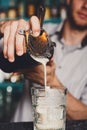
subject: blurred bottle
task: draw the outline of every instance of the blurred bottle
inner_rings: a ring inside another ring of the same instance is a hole
[[[67,16],[66,11],[66,4],[62,1],[60,4],[60,16],[61,20],[65,20]]]
[[[51,1],[49,0],[45,0],[44,3],[45,9],[46,7],[45,19],[46,20],[50,19],[51,17]]]
[[[4,82],[4,80],[5,80],[3,71],[0,69],[0,83]]]
[[[23,18],[25,15],[25,1],[24,0],[20,0],[18,1],[17,2],[18,14],[19,19],[20,18]]]
[[[33,0],[27,0],[26,3],[26,17],[30,18],[32,15],[35,15],[35,9],[36,11],[35,5],[35,1]]]
[[[54,18],[58,18],[59,8],[59,1],[57,0],[51,0],[51,17]]]
[[[4,108],[3,110],[4,106],[4,98],[5,96],[3,91],[0,87],[0,122],[4,116]]]
[[[11,111],[12,105],[12,95],[13,89],[11,85],[9,85],[6,87],[5,100],[5,116],[6,116],[5,120],[9,120],[11,115],[11,113],[12,109]]]
[[[38,8],[41,6],[44,6],[44,0],[36,0],[35,2],[36,14],[36,16],[38,12]]]
[[[0,68],[0,83],[3,83],[5,81],[10,81],[10,80],[12,73],[7,73],[3,72]]]
[[[13,19],[17,18],[18,14],[17,16],[17,7],[15,1],[16,0],[10,0],[9,6],[8,10],[7,15],[9,19]]]
[[[22,80],[23,79],[23,75],[17,72],[15,72],[11,75],[10,79],[11,83],[15,83]]]
[[[4,96],[3,98],[4,94],[3,96],[3,91],[0,87],[0,110],[3,105],[4,101]]]
[[[11,103],[12,99],[11,97],[12,95],[12,90],[13,90],[12,86],[7,86],[6,89],[6,103],[9,103],[7,104]]]
[[[7,16],[6,11],[8,11],[4,8],[0,8],[0,20],[5,20]]]

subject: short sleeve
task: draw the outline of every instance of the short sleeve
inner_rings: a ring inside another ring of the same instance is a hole
[[[87,105],[87,83],[83,91],[80,99],[83,103]]]

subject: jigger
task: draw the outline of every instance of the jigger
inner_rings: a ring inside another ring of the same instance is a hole
[[[43,28],[43,24],[45,13],[45,7],[41,6],[40,6],[38,10],[37,17],[38,17],[40,22],[40,26],[41,30],[40,31],[40,35],[36,37],[34,36],[33,35],[32,31],[28,32],[30,31],[25,31],[24,33],[26,40],[26,49],[29,54],[35,56],[35,57],[46,58],[50,59],[53,55],[54,51],[54,46],[56,46],[56,44],[50,40],[50,38],[47,33]]]

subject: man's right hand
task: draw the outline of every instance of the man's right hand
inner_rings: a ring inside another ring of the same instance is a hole
[[[13,21],[15,20],[13,20],[7,21],[2,24],[0,24],[0,29],[1,33],[5,34],[4,35],[3,40],[4,38],[4,43],[3,41],[4,46],[3,51],[4,57],[8,59],[10,62],[14,62],[15,60],[15,52],[18,56],[22,56],[25,52],[26,53],[25,39],[24,35],[20,35],[18,32],[20,31],[18,30],[30,30],[28,31],[32,30],[34,36],[38,36],[40,33],[40,23],[39,19],[35,16],[32,16],[29,21],[26,21],[22,19],[18,20]]]

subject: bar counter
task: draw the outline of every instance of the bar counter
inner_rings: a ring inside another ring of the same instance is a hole
[[[33,130],[33,122],[21,122],[13,123],[9,123],[5,122],[7,123],[0,123],[0,130]],[[67,121],[66,124],[66,130],[87,130],[87,120],[84,120],[80,121]]]

